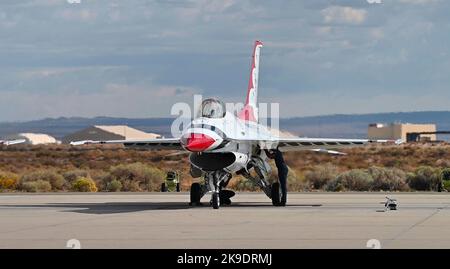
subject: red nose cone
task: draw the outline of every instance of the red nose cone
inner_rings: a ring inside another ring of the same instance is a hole
[[[187,138],[186,143],[186,148],[191,151],[200,152],[205,150],[209,148],[215,141],[214,139],[204,134],[197,134],[193,133]]]

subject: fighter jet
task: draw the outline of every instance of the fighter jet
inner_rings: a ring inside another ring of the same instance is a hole
[[[238,113],[232,113],[227,111],[224,103],[214,98],[205,99],[201,104],[198,117],[192,120],[190,124],[178,138],[164,138],[145,140],[80,141],[72,142],[72,145],[95,144],[122,144],[126,147],[130,147],[150,149],[174,149],[189,152],[189,161],[191,165],[191,175],[195,178],[205,178],[201,183],[192,183],[190,191],[190,201],[192,205],[200,204],[200,199],[207,193],[211,194],[210,205],[217,210],[221,204],[220,194],[231,180],[232,176],[238,174],[243,176],[258,186],[272,201],[273,205],[279,205],[281,201],[281,190],[279,182],[270,184],[268,180],[271,172],[267,150],[279,150],[280,152],[302,150],[309,150],[334,154],[342,154],[335,149],[359,146],[375,143],[388,142],[383,140],[325,138],[285,138],[275,135],[265,126],[259,123],[258,114],[258,81],[260,62],[260,54],[263,43],[259,41],[255,41],[253,49],[251,68],[246,100],[243,109]]]

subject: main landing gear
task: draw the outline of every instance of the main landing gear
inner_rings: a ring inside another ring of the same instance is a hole
[[[276,182],[270,185],[267,179],[270,173],[264,161],[260,158],[253,158],[251,162],[251,169],[252,167],[257,174],[253,175],[247,170],[240,171],[240,174],[249,180],[255,185],[259,187],[265,193],[267,197],[271,199],[274,206],[286,206],[286,193],[283,193],[283,189],[280,182]]]
[[[272,204],[275,206],[285,206],[286,204],[286,200],[283,196],[286,194],[283,194],[281,187],[279,182],[275,182],[277,183],[273,183],[271,187],[271,196]]]
[[[198,206],[202,205],[200,201],[201,199],[204,194],[203,194],[201,185],[198,183],[194,183],[191,185],[190,194],[190,201],[189,205],[194,206]]]

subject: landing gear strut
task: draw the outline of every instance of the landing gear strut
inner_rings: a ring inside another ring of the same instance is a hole
[[[255,185],[259,187],[265,193],[268,198],[272,199],[272,187],[267,180],[269,174],[264,165],[263,161],[259,158],[255,158],[252,162],[251,164],[256,174],[255,176],[251,175],[249,171],[248,170],[244,170],[240,171],[240,174],[244,176],[247,179],[251,181]]]
[[[212,193],[210,205],[215,209],[219,209],[219,208],[221,204],[221,187],[226,186],[231,178],[231,174],[228,173],[224,171],[216,171],[209,173],[204,177],[207,182],[209,189]]]
[[[250,166],[247,170],[243,170],[239,172],[241,174],[256,185],[260,187],[263,192],[271,199],[274,206],[286,206],[286,201],[287,194],[283,189],[281,184],[285,184],[285,181],[281,182],[277,182],[270,185],[267,179],[269,177],[270,171],[264,160],[255,156],[250,162]],[[283,173],[284,178],[288,177],[287,176],[287,167],[282,171],[278,171],[279,173]],[[252,175],[249,171],[252,167],[256,173],[256,175]]]

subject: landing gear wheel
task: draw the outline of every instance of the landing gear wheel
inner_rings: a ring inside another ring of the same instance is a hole
[[[215,209],[219,209],[220,205],[220,198],[219,193],[216,193],[216,192],[212,194],[212,198],[211,203],[213,208]]]
[[[201,205],[200,201],[201,197],[201,187],[199,183],[194,183],[191,185],[190,194],[190,205],[194,206],[199,205]]]
[[[161,192],[167,192],[167,188],[165,183],[162,183],[161,186]]]
[[[180,192],[180,183],[177,183],[176,186],[176,192]]]
[[[282,197],[280,185],[277,181],[276,183],[273,183],[271,187],[271,194],[272,204],[275,206],[280,206],[281,204],[281,197]]]

